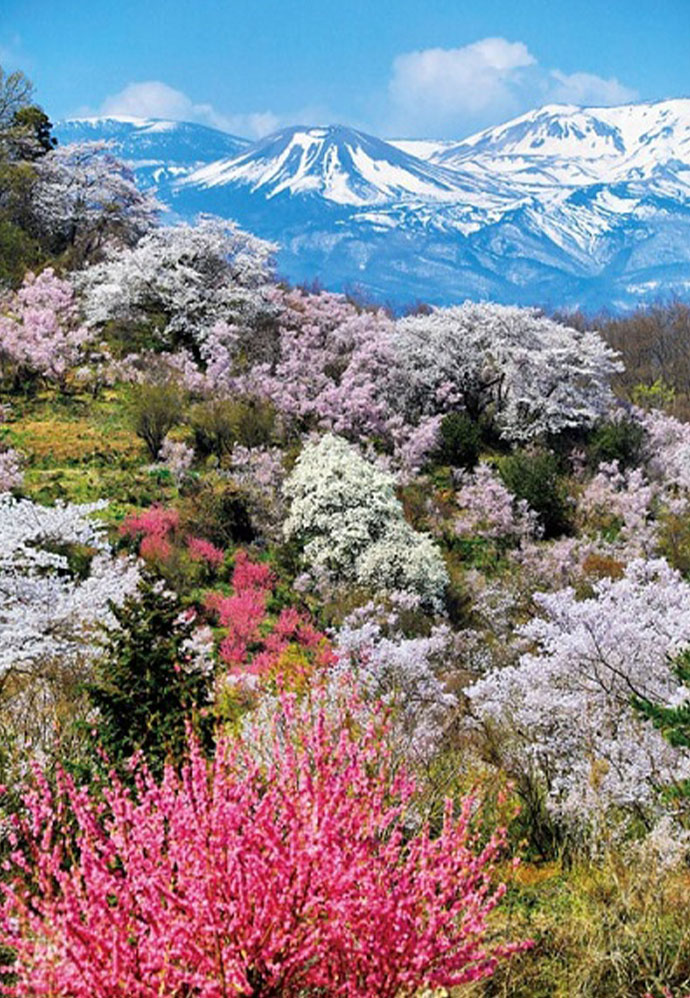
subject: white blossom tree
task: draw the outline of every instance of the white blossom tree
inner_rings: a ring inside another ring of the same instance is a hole
[[[161,207],[152,196],[139,190],[132,171],[112,154],[106,142],[83,142],[58,147],[39,159],[34,166],[37,176],[32,192],[32,203],[38,229],[54,243],[59,251],[64,247],[76,247],[82,260],[93,258],[107,245],[131,245],[153,228]]]
[[[428,606],[441,607],[448,577],[441,554],[430,536],[416,532],[405,520],[402,507],[395,494],[394,479],[361,457],[357,450],[341,438],[328,434],[318,442],[305,447],[283,488],[290,505],[284,528],[286,537],[300,539],[304,545],[304,557],[310,572],[337,583],[350,583],[382,592],[398,590],[416,593]]]
[[[133,247],[110,251],[106,260],[89,268],[76,277],[84,296],[84,309],[88,323],[97,324],[112,320],[157,320],[161,325],[160,334],[164,344],[193,346],[198,350],[213,331],[217,337],[222,323],[228,332],[223,341],[224,347],[229,342],[239,349],[239,338],[232,323],[257,325],[274,308],[267,300],[267,286],[271,278],[274,246],[243,231],[233,222],[206,216],[193,225],[185,224],[158,228],[147,234]]]
[[[598,581],[591,598],[579,599],[571,588],[534,596],[541,613],[522,627],[521,634],[535,649],[524,653],[516,665],[493,670],[466,691],[477,718],[499,729],[500,752],[514,772],[532,775],[545,789],[552,812],[582,827],[613,808],[652,817],[659,804],[658,789],[690,774],[690,759],[669,745],[658,731],[634,712],[632,702],[634,696],[671,704],[684,694],[671,667],[671,659],[690,643],[690,585],[662,559],[637,559],[629,563],[622,578]]]
[[[591,425],[605,413],[613,400],[608,381],[613,373],[622,369],[616,355],[595,331],[580,332],[540,315],[536,310],[491,304],[467,304],[434,310],[429,314],[404,318],[396,323],[395,347],[407,379],[402,398],[409,413],[428,414],[463,406],[474,417],[485,411],[491,413],[505,438],[512,441],[524,441],[572,427]]]

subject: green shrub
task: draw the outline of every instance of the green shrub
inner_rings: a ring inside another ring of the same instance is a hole
[[[167,381],[160,383],[145,383],[137,387],[132,409],[133,425],[136,433],[145,442],[152,460],[156,460],[165,437],[170,430],[181,421],[184,412],[185,394],[181,387],[174,381]]]
[[[549,451],[537,450],[521,450],[502,458],[498,461],[498,470],[505,485],[517,499],[524,499],[538,516],[546,538],[553,538],[571,532],[571,506],[565,481],[559,471],[559,463],[556,455]]]
[[[469,470],[473,470],[479,458],[481,443],[481,433],[478,423],[470,418],[466,413],[458,412],[452,412],[443,417],[440,427],[440,443],[438,453],[438,458],[442,463]]]
[[[188,533],[205,538],[221,548],[227,548],[239,544],[251,543],[256,537],[256,532],[251,515],[252,501],[245,489],[233,482],[217,482],[207,481],[191,496],[184,500],[180,508],[184,528]]]
[[[185,668],[186,656],[183,645],[191,636],[194,624],[183,616],[183,606],[178,595],[149,579],[144,579],[136,595],[126,599],[122,606],[112,608],[117,624],[106,631],[102,655],[97,661],[93,680],[85,686],[92,706],[98,710],[97,737],[109,760],[115,763],[123,763],[135,752],[141,750],[154,771],[159,772],[167,758],[180,759],[187,743],[186,724],[190,721],[204,742],[211,744],[211,719],[206,717],[205,710],[211,690],[212,679],[205,671]]]
[[[594,470],[603,462],[618,461],[619,467],[623,469],[636,466],[640,463],[644,438],[644,430],[640,423],[631,419],[621,419],[600,424],[591,434],[587,448],[588,463]]]
[[[275,426],[275,412],[269,403],[259,399],[214,399],[194,406],[190,413],[190,423],[194,431],[196,451],[203,457],[213,454],[221,461],[231,453],[236,443],[248,447],[265,446],[271,442]]]
[[[27,233],[9,220],[0,218],[0,285],[8,285],[15,287],[20,285],[26,271],[37,267],[44,257],[37,242]]]

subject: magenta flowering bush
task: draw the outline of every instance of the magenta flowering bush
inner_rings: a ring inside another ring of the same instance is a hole
[[[15,820],[0,917],[0,942],[15,953],[1,992],[14,998],[144,998],[300,996],[324,993],[345,998],[410,998],[422,987],[448,987],[490,976],[501,961],[527,944],[497,944],[488,937],[487,918],[506,888],[494,882],[495,865],[505,845],[505,832],[499,828],[483,844],[472,828],[478,802],[468,796],[456,813],[448,801],[441,831],[434,837],[425,824],[412,833],[406,819],[416,788],[410,775],[393,767],[379,724],[369,723],[355,736],[356,700],[344,707],[302,706],[284,697],[267,732],[248,729],[244,742],[220,742],[210,767],[194,743],[179,774],[169,765],[159,783],[142,767],[131,791],[112,774],[99,795],[78,786],[61,771],[54,791],[39,771],[35,787],[25,796],[26,818]],[[268,750],[268,762],[256,754],[257,742]]]

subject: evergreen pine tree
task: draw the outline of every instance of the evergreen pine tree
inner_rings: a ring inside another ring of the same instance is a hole
[[[213,722],[208,707],[212,676],[191,666],[185,644],[193,634],[194,624],[186,616],[178,595],[163,588],[161,581],[143,580],[136,595],[125,600],[121,607],[111,607],[117,623],[106,629],[103,654],[96,667],[94,678],[86,687],[92,705],[98,710],[97,737],[111,763],[123,763],[135,752],[142,750],[153,772],[160,772],[166,759],[178,760],[183,755],[186,745],[186,725],[190,723],[203,744],[208,748],[212,745]]]

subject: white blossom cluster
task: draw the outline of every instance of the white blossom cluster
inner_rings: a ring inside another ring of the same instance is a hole
[[[64,666],[87,660],[96,652],[94,644],[100,625],[110,621],[109,602],[119,603],[136,589],[139,571],[130,559],[112,556],[103,530],[88,516],[107,505],[103,502],[81,505],[58,504],[52,507],[43,507],[27,499],[18,499],[4,493],[0,498],[0,534],[3,542],[0,548],[0,676],[9,670],[30,673],[55,663]],[[87,550],[92,556],[86,572],[75,572],[70,566],[68,551],[76,546]]]
[[[83,293],[83,311],[89,324],[100,324],[112,319],[131,320],[146,318],[149,312],[164,316],[163,340],[173,346],[190,339],[199,346],[218,324],[241,316],[247,321],[269,307],[262,293],[270,277],[273,245],[244,232],[231,222],[203,216],[195,225],[184,224],[158,228],[147,234],[132,248],[111,250],[104,262],[88,268],[76,277],[77,285]]]
[[[395,707],[398,721],[398,736],[403,740],[407,754],[425,757],[436,749],[452,708],[457,705],[457,697],[446,689],[442,678],[454,650],[455,636],[446,623],[436,624],[427,636],[406,636],[401,624],[401,612],[419,607],[419,598],[403,593],[392,593],[388,606],[372,600],[346,617],[336,635],[335,650],[337,660],[334,675],[354,677],[368,696],[391,704]]]
[[[428,414],[463,405],[474,415],[483,410],[493,413],[505,439],[517,442],[533,439],[547,433],[557,433],[570,427],[591,425],[607,411],[613,401],[609,382],[613,373],[623,369],[615,354],[595,331],[581,332],[539,315],[535,310],[491,304],[466,303],[460,306],[434,309],[430,314],[405,318],[396,322],[394,344],[405,376],[404,399],[408,411]]]
[[[543,615],[522,626],[521,633],[535,650],[523,653],[516,665],[494,670],[466,690],[478,718],[500,728],[504,751],[516,770],[531,774],[544,785],[552,811],[577,823],[588,822],[612,806],[625,810],[653,812],[658,803],[657,789],[690,776],[690,759],[671,747],[654,727],[636,714],[631,703],[636,695],[669,705],[685,695],[671,668],[672,658],[690,644],[690,585],[662,559],[630,561],[621,580],[604,579],[595,585],[593,597],[579,600],[571,588],[534,596]]]
[[[439,550],[430,536],[416,532],[405,520],[402,507],[395,494],[394,479],[368,462],[342,438],[329,434],[305,447],[284,486],[284,492],[289,504],[289,513],[284,526],[285,537],[300,539],[304,545],[304,557],[309,569],[317,575],[323,574],[334,582],[352,583],[378,592],[405,591],[415,593],[429,606],[441,608],[448,579],[447,571]]]
[[[132,170],[112,155],[107,142],[100,141],[76,143],[60,146],[37,160],[34,166],[37,178],[32,195],[41,226],[51,235],[65,238],[86,240],[91,252],[100,249],[103,244],[125,245],[133,243],[152,228],[161,205],[149,194],[139,191]]]

